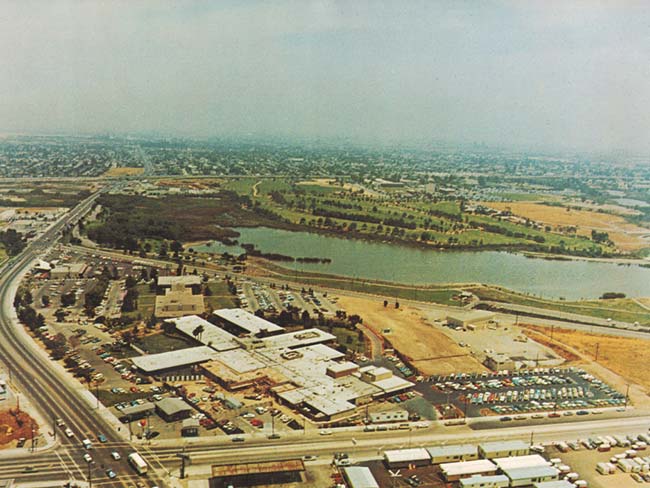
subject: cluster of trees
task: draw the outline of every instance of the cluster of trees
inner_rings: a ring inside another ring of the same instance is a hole
[[[6,250],[9,256],[14,256],[19,254],[22,252],[26,245],[25,241],[23,239],[21,234],[17,232],[13,229],[8,229],[8,230],[0,232],[0,243]]]
[[[123,301],[121,308],[121,312],[132,312],[137,310],[139,293],[136,286],[137,284],[137,280],[131,276],[127,276],[125,283],[126,292],[124,296]]]
[[[14,301],[14,305],[19,321],[37,334],[39,328],[43,327],[45,324],[44,316],[36,311],[32,306],[33,302],[33,296],[29,290],[19,290],[16,294]]]

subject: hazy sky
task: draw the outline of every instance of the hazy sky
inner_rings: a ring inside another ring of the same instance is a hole
[[[243,134],[312,136],[349,136],[365,139],[425,139],[603,149],[626,149],[650,153],[650,2],[599,1],[393,1],[168,1],[0,1],[0,131],[154,131],[201,136]]]

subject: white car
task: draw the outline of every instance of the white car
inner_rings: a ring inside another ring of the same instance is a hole
[[[86,453],[85,453],[83,457],[84,459],[87,463],[91,463],[92,461],[92,456],[90,454]]]
[[[114,452],[111,452],[111,455],[114,460],[119,460],[121,459],[121,455],[116,451],[112,451]]]
[[[74,436],[74,435],[73,431],[69,428],[66,428],[65,431],[64,430],[66,436],[70,438]]]

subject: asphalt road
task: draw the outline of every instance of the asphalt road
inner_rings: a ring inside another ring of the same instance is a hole
[[[16,385],[20,394],[26,395],[44,419],[51,421],[56,418],[61,418],[74,434],[70,439],[59,430],[57,438],[60,446],[55,452],[59,464],[46,457],[41,465],[41,454],[34,453],[31,458],[18,463],[13,460],[10,469],[0,471],[2,477],[28,480],[41,477],[49,480],[56,473],[58,479],[87,479],[88,473],[97,481],[111,487],[126,486],[127,478],[118,478],[112,482],[106,475],[105,469],[116,465],[109,452],[115,448],[125,460],[131,449],[89,403],[79,398],[72,379],[58,371],[17,322],[13,305],[15,290],[24,273],[28,271],[33,261],[55,242],[66,225],[74,223],[90,209],[98,192],[81,203],[29,245],[21,255],[11,260],[2,267],[0,278],[0,354],[10,374],[12,384]],[[83,458],[81,439],[90,438],[97,446],[96,435],[103,433],[111,447],[97,447],[92,450],[94,463],[88,465]],[[131,470],[125,466],[115,470],[126,472]],[[24,473],[26,466],[31,466],[33,471]],[[53,427],[41,426],[42,433]],[[152,478],[153,484],[160,485],[160,481]]]

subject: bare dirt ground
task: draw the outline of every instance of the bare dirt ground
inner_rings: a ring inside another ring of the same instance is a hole
[[[466,349],[462,348],[443,333],[437,330],[425,321],[420,310],[410,307],[402,307],[395,309],[392,304],[384,309],[382,300],[374,300],[345,296],[340,296],[338,304],[350,314],[357,314],[363,318],[364,325],[389,341],[396,350],[411,359],[414,365],[425,375],[440,374],[448,374],[461,371],[465,372],[484,371],[486,370]]]
[[[112,168],[105,172],[103,176],[129,176],[142,174],[144,172],[144,168],[140,167],[118,167],[116,168]]]
[[[592,230],[605,231],[618,248],[624,251],[630,251],[640,249],[648,246],[648,240],[642,238],[643,235],[648,235],[650,230],[628,223],[622,216],[583,210],[576,210],[530,202],[489,202],[484,205],[500,210],[510,209],[514,215],[527,218],[537,222],[555,226],[577,226],[577,234],[586,236],[590,235]]]
[[[630,396],[633,403],[639,407],[650,407],[650,398],[647,394],[650,390],[650,378],[647,374],[645,366],[650,360],[650,340],[611,336],[566,329],[554,328],[552,340],[550,336],[551,330],[547,328],[527,325],[527,330],[532,332],[532,337],[543,342],[564,357],[572,357],[570,363],[582,367],[617,389],[620,393],[625,393],[628,383],[630,387]],[[598,357],[596,362],[596,352],[598,352]]]
[[[28,414],[23,411],[17,411],[14,409],[0,411],[0,446],[5,446],[11,442],[20,438],[31,439],[32,433],[32,423],[34,423],[35,429],[35,435],[38,435],[38,428],[36,424]]]

